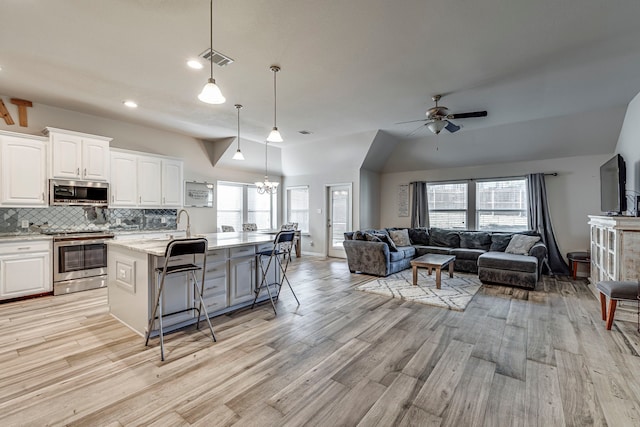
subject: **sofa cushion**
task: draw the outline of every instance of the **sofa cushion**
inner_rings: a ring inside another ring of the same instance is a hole
[[[488,250],[491,245],[491,236],[489,233],[480,231],[469,231],[465,232],[460,232],[460,248],[479,249]]]
[[[396,252],[390,252],[390,261],[392,262],[401,260],[407,258],[412,259],[415,254],[415,248],[411,247],[412,246],[409,246],[405,247],[398,247],[398,251]]]
[[[501,270],[516,271],[527,273],[536,273],[537,271],[538,261],[536,257],[525,255],[520,255],[501,252],[487,252],[479,256],[478,261],[478,268],[489,268]]]
[[[491,251],[504,252],[506,249],[513,235],[514,234],[508,233],[493,233],[491,236],[491,245],[489,250]]]
[[[410,240],[413,245],[429,245],[429,234],[427,229],[421,228],[416,228],[414,229],[409,229],[408,231]]]
[[[505,253],[525,255],[528,255],[529,251],[537,241],[541,240],[539,236],[530,236],[519,234],[515,234],[510,241],[509,244],[505,250]]]
[[[393,230],[389,231],[390,239],[398,246],[410,246],[411,242],[409,237],[408,230],[404,229],[399,230]]]
[[[423,245],[416,245],[415,247],[418,254],[419,255],[431,254],[435,254],[450,255],[452,248],[444,247],[433,246]]]
[[[476,260],[483,254],[487,251],[480,249],[456,248],[450,250],[450,254],[455,255],[457,260]]]
[[[460,237],[458,232],[454,231],[437,228],[431,228],[429,233],[430,237],[429,245],[432,246],[444,247],[455,248],[460,247]]]

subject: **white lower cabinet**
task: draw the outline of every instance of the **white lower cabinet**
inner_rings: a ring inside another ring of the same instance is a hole
[[[35,241],[29,241],[5,243],[0,244],[0,299],[6,299],[38,294],[52,291],[51,260],[51,240]]]
[[[194,297],[191,273],[184,273],[180,274],[166,275],[161,304],[162,308],[163,320],[163,327],[166,327],[192,319],[195,315],[193,310],[186,310],[190,307]],[[186,264],[194,261],[192,256],[174,257],[169,265],[173,265]],[[156,267],[160,267],[164,266],[165,258],[156,258]],[[154,279],[159,286],[160,284],[161,276],[154,270]],[[155,303],[156,296],[155,291],[156,287],[154,285],[153,289],[152,310]],[[171,312],[176,314],[167,315]]]
[[[246,257],[232,258],[229,262],[229,305],[231,306],[253,300],[254,296],[254,292],[256,285],[255,256],[244,256]]]

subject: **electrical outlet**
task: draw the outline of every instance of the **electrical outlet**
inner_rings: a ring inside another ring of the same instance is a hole
[[[161,224],[166,224],[167,222],[167,218],[165,217],[161,217]]]
[[[116,218],[115,220],[115,224],[117,225],[121,225],[121,218]]]
[[[22,220],[21,224],[21,228],[25,229],[29,228],[29,221],[27,220]]]

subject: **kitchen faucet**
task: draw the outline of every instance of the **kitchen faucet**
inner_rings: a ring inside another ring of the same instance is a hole
[[[187,215],[186,235],[187,239],[191,237],[190,224],[190,218],[188,212],[184,209],[182,209],[178,211],[176,219],[176,224],[177,226],[180,222],[180,217],[183,212]]]

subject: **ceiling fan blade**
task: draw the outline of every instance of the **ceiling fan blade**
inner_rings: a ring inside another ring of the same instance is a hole
[[[475,112],[461,113],[455,114],[451,114],[447,116],[447,118],[454,119],[473,118],[482,117],[486,117],[487,115],[487,111],[479,111]]]
[[[426,124],[422,124],[424,125],[421,125],[408,134],[407,133],[407,137],[412,136],[418,132],[418,131],[426,126]]]
[[[429,119],[420,119],[418,120],[413,120],[409,121],[399,122],[393,123],[397,125],[400,124],[404,124],[417,122],[426,121]]]
[[[458,126],[449,121],[447,121],[447,126],[446,124],[445,129],[451,133],[453,133],[459,131],[461,128],[461,126]]]

